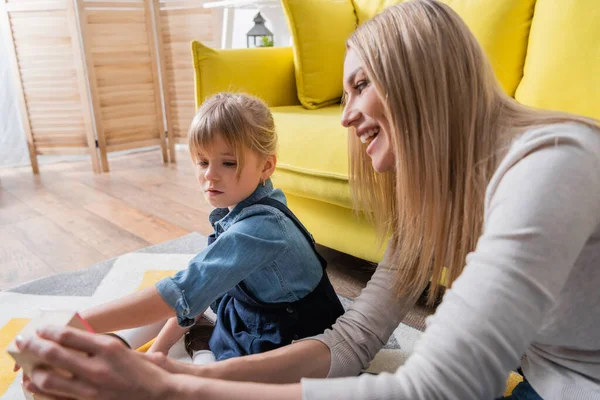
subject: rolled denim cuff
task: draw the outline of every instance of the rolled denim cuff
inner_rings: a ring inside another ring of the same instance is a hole
[[[155,286],[162,298],[176,313],[178,324],[182,327],[191,327],[195,322],[195,318],[190,318],[191,309],[185,297],[185,290],[180,289],[170,276],[158,282]]]

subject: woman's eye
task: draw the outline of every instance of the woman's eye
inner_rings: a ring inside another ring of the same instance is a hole
[[[368,83],[366,80],[361,80],[355,84],[354,89],[358,91],[359,94],[361,94],[363,90],[364,90]]]

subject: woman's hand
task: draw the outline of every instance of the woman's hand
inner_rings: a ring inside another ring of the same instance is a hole
[[[174,396],[174,389],[178,379],[165,370],[151,363],[146,355],[129,350],[116,340],[104,335],[96,335],[72,328],[62,328],[48,327],[38,331],[38,337],[17,340],[17,345],[21,351],[31,353],[48,365],[70,372],[74,377],[68,378],[49,369],[38,368],[33,371],[29,380],[25,380],[25,388],[34,393],[41,393],[58,398],[64,397],[80,399],[129,399],[133,398],[154,399],[167,399]]]
[[[118,400],[141,399],[150,400],[189,399],[222,400],[298,400],[302,397],[300,384],[290,385],[272,385],[212,380],[180,374],[172,374],[167,371],[183,368],[181,364],[166,359],[159,353],[148,355],[127,349],[118,340],[105,335],[97,335],[71,328],[48,327],[37,331],[39,336],[26,339],[17,340],[17,345],[21,351],[29,353],[39,358],[44,364],[71,373],[72,377],[66,377],[50,369],[38,368],[34,369],[30,378],[24,380],[24,388],[34,393],[40,393],[58,400],[69,399],[95,399]],[[162,368],[153,363],[161,364]]]

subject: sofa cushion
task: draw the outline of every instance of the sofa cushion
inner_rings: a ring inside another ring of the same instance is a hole
[[[507,0],[485,1],[461,0],[441,0],[455,10],[464,20],[482,46],[490,60],[498,79],[505,90],[509,95],[513,96],[523,74],[523,68],[527,47],[529,32],[535,4],[535,0]],[[388,6],[402,2],[404,0],[353,0],[359,24],[371,18]]]
[[[287,170],[322,177],[347,180],[348,174],[347,135],[348,130],[341,125],[342,108],[339,104],[315,110],[307,110],[300,106],[275,107],[271,108],[279,138],[278,167]]]
[[[283,6],[293,40],[295,72],[299,100],[303,106],[309,109],[314,109],[332,104],[339,103],[342,93],[343,62],[345,51],[345,41],[356,28],[356,19],[351,0],[282,0]]]
[[[238,49],[218,50],[208,47],[197,41],[192,41],[192,54],[194,62],[196,91],[195,91],[197,108],[209,95],[224,91],[243,92],[257,96],[271,106],[291,105],[298,104],[293,68],[293,53],[290,47],[279,47],[248,49]]]
[[[596,0],[565,1],[561,0],[538,0],[532,25],[524,71],[524,76],[516,92],[516,99],[523,104],[542,108],[566,111],[600,119],[600,3]]]
[[[368,20],[372,18],[388,7],[405,1],[406,0],[352,0],[354,6],[358,24],[360,25]]]
[[[271,108],[274,118],[279,139],[278,162],[277,166],[276,183],[283,189],[298,195],[348,207],[350,206],[350,198],[348,192],[348,170],[347,129],[341,126],[341,107],[339,104],[315,110],[308,110],[301,106],[277,107]]]
[[[296,196],[347,208],[352,208],[352,203],[349,183],[347,180],[343,180],[295,172],[278,167],[273,177],[275,187],[282,189],[287,195],[292,194]]]

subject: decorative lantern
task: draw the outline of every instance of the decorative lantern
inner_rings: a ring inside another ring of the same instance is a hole
[[[255,25],[248,31],[247,36],[247,47],[251,47],[250,44],[250,39],[253,38],[253,47],[268,47],[273,46],[273,34],[270,30],[266,28],[265,24],[265,20],[259,12],[254,18]]]

